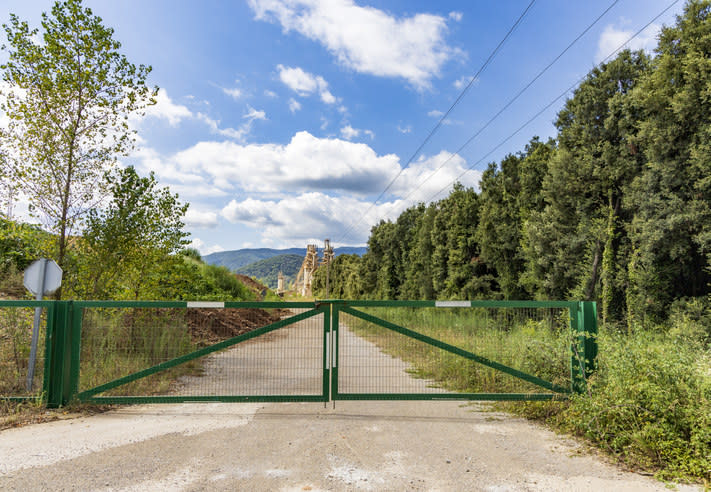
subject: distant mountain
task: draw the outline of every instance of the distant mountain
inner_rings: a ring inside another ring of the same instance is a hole
[[[236,272],[256,278],[263,282],[272,289],[276,289],[278,284],[278,275],[281,270],[285,277],[285,287],[293,282],[303,262],[303,256],[295,254],[283,254],[255,262],[239,268]]]
[[[206,263],[220,266],[224,266],[234,271],[238,270],[247,265],[266,259],[281,255],[298,255],[303,259],[306,254],[306,247],[302,248],[276,249],[265,248],[251,249],[244,249],[214,253],[207,255],[202,258]],[[356,254],[361,256],[367,251],[367,247],[342,247],[333,249],[336,256],[343,254]],[[319,254],[322,254],[322,248],[319,248]]]

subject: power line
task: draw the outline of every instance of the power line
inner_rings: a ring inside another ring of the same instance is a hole
[[[465,174],[471,170],[499,148],[507,142],[547,110],[560,99],[571,91],[587,77],[587,74],[580,78],[563,92],[544,107],[517,129],[477,161],[462,172],[452,181],[443,188],[438,191],[426,201],[429,202],[456,182]],[[629,42],[645,30],[660,17],[673,7],[680,0],[675,0],[623,43],[596,65],[600,65],[606,62],[619,51],[625,47]],[[470,138],[457,152],[464,148],[471,140]]]
[[[531,1],[492,52],[473,77],[454,102],[435,125],[405,164],[385,188],[373,202],[365,213],[348,227],[340,236],[339,240],[345,238],[351,230],[363,220],[363,219],[391,187],[404,171],[411,164],[415,158],[442,125],[454,108],[457,106],[469,89],[495,57],[508,39],[521,22],[536,0]]]
[[[480,128],[461,146],[431,173],[414,188],[402,201],[406,201],[420,188],[469,144],[487,128],[546,72],[574,45],[617,4],[620,0],[615,0],[562,51],[510,100],[491,118]]]

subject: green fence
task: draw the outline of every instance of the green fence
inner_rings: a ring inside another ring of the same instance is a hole
[[[538,400],[564,398],[570,391],[583,391],[587,377],[593,372],[597,348],[595,303],[582,302],[408,301],[336,301],[257,303],[73,301],[0,301],[0,378],[0,397],[17,399],[44,398],[48,406],[58,406],[74,400],[106,403],[180,402],[191,401],[325,401],[342,399],[513,399]],[[30,393],[23,386],[27,371],[26,355],[31,329],[31,315],[35,307],[43,308],[45,324],[34,388]]]

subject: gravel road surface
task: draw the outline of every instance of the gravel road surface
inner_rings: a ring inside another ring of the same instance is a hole
[[[414,402],[361,402],[341,401],[333,403],[223,404],[219,403],[129,406],[98,415],[0,431],[0,490],[91,490],[100,491],[187,490],[311,491],[371,490],[596,491],[667,491],[665,485],[649,477],[625,472],[585,452],[577,443],[522,419],[490,411],[486,404],[467,404],[449,401]],[[379,374],[386,368],[397,373],[391,376],[401,384],[406,366],[355,338],[350,341],[373,357],[382,357]],[[223,376],[232,372],[218,361],[245,360],[216,354],[207,367]],[[265,339],[263,343],[283,343],[288,336]],[[692,486],[677,486],[677,491],[702,490]],[[428,386],[413,379],[413,388]]]

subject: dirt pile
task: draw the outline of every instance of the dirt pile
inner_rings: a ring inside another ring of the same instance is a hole
[[[236,278],[250,290],[256,294],[258,299],[262,299],[264,293],[268,288],[264,285],[250,277],[246,275],[240,274],[235,274]]]
[[[288,313],[282,309],[267,310],[255,308],[225,309],[197,309],[187,309],[186,318],[193,342],[202,346],[212,344],[237,336],[273,323],[281,319]]]

